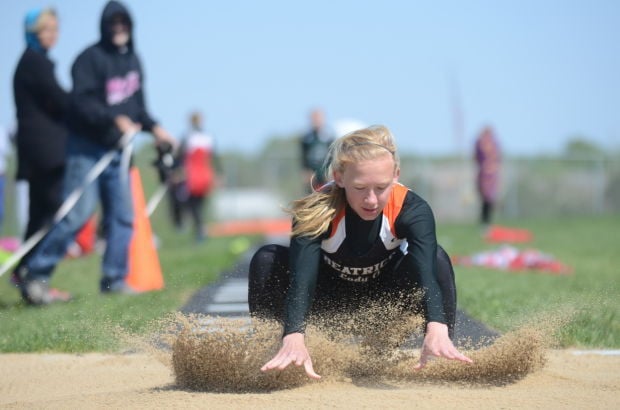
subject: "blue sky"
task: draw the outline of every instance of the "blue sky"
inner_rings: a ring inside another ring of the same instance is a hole
[[[620,148],[620,0],[426,1],[277,1],[125,0],[134,17],[137,49],[145,66],[147,99],[151,113],[175,135],[184,132],[189,110],[200,109],[207,115],[207,128],[216,135],[220,150],[237,149],[254,153],[273,135],[287,135],[305,130],[310,109],[319,106],[325,110],[329,123],[351,118],[368,124],[383,123],[392,129],[402,151],[433,155],[469,151],[475,135],[484,124],[494,125],[507,155],[559,153],[569,137],[582,134],[603,147]],[[56,7],[61,19],[60,41],[51,53],[60,83],[70,89],[70,64],[81,50],[97,40],[100,14],[106,2],[102,0],[0,1],[0,54],[0,124],[13,123],[14,111],[11,83],[14,67],[24,47],[22,20],[28,8],[50,5]],[[459,124],[454,113],[461,112]]]

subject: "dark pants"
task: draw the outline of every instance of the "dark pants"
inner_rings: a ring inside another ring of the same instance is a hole
[[[24,241],[47,225],[52,223],[55,214],[62,202],[62,194],[65,167],[58,167],[48,170],[43,170],[31,171],[28,178],[29,202],[27,227],[24,236]],[[39,244],[37,244],[28,252],[24,256],[17,265],[14,270],[19,280],[23,279],[22,267],[24,263],[33,252],[38,248]]]
[[[178,230],[182,229],[183,225],[183,208],[188,196],[187,190],[185,187],[185,181],[181,182],[169,182],[169,189],[168,193],[170,208],[170,213],[171,217],[174,227]]]
[[[28,179],[29,187],[29,208],[27,229],[24,236],[24,240],[28,238],[47,224],[51,222],[55,213],[62,202],[62,187],[64,175],[64,167],[60,167],[50,170],[33,172]]]
[[[490,225],[493,209],[493,203],[487,200],[483,200],[481,208],[481,223],[484,225]]]
[[[355,310],[363,303],[384,298],[401,298],[407,309],[414,313],[426,314],[426,305],[418,298],[410,298],[417,290],[421,290],[419,273],[414,267],[411,255],[403,255],[395,264],[394,269],[386,270],[370,286],[364,287],[362,292],[355,292],[356,286],[347,281],[319,274],[315,296],[312,306],[312,313],[344,313]],[[265,245],[256,252],[250,263],[248,301],[251,315],[273,319],[283,322],[284,316],[286,295],[290,282],[289,257],[289,248],[281,245]],[[453,334],[456,311],[456,290],[453,269],[449,257],[443,249],[438,246],[437,259],[437,279],[442,293],[443,307],[451,338]]]
[[[193,222],[196,239],[200,240],[204,239],[205,234],[204,225],[204,210],[206,198],[203,196],[192,195],[188,192],[185,181],[180,183],[175,183],[170,186],[170,207],[172,220],[175,228],[179,230],[183,228],[185,210],[189,212]]]
[[[197,239],[203,239],[204,235],[204,219],[203,214],[205,198],[204,196],[198,196],[190,195],[187,201],[187,206],[193,220],[195,233]]]

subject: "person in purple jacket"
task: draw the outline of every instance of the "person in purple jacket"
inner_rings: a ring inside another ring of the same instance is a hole
[[[65,196],[83,184],[84,177],[100,158],[112,150],[116,152],[112,161],[93,184],[88,185],[81,198],[67,216],[54,226],[32,254],[24,260],[19,274],[22,281],[21,291],[24,299],[31,304],[40,305],[69,299],[68,295],[50,291],[49,280],[56,265],[64,257],[68,245],[76,233],[95,210],[100,200],[102,206],[104,229],[107,245],[103,256],[100,289],[102,293],[131,293],[124,280],[128,272],[128,249],[133,231],[133,210],[127,170],[121,163],[121,136],[140,130],[152,133],[158,144],[177,144],[170,134],[151,117],[146,107],[143,87],[144,77],[140,60],[135,51],[132,33],[133,21],[126,7],[117,1],[109,1],[104,9],[101,18],[101,40],[80,53],[72,66],[73,89],[71,93],[68,111],[68,145],[66,170],[64,184]]]
[[[501,161],[501,154],[499,145],[492,127],[486,126],[481,132],[475,143],[475,159],[477,167],[477,189],[481,203],[480,221],[483,227],[487,227],[491,223],[492,215],[497,199],[499,187],[499,176]]]

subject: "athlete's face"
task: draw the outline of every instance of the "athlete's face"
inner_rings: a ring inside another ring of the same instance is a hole
[[[395,163],[391,154],[387,153],[372,160],[368,160],[347,165],[343,172],[334,171],[334,179],[337,185],[345,189],[346,197],[348,203],[355,212],[364,220],[374,220],[382,211],[387,202],[394,183],[398,180],[399,174],[399,170],[395,168]]]

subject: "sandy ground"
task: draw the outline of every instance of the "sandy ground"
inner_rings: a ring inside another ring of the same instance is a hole
[[[503,386],[469,386],[452,383],[440,384],[411,383],[407,384],[373,383],[358,385],[344,381],[330,381],[312,382],[301,387],[259,394],[255,393],[230,394],[189,391],[176,387],[172,370],[154,357],[146,354],[123,354],[113,355],[95,354],[77,355],[55,354],[0,354],[0,408],[88,409],[93,408],[202,408],[217,409],[246,408],[382,408],[477,408],[612,409],[620,408],[620,356],[605,356],[590,354],[577,354],[570,350],[553,350],[548,352],[548,362],[543,368],[514,383]]]

